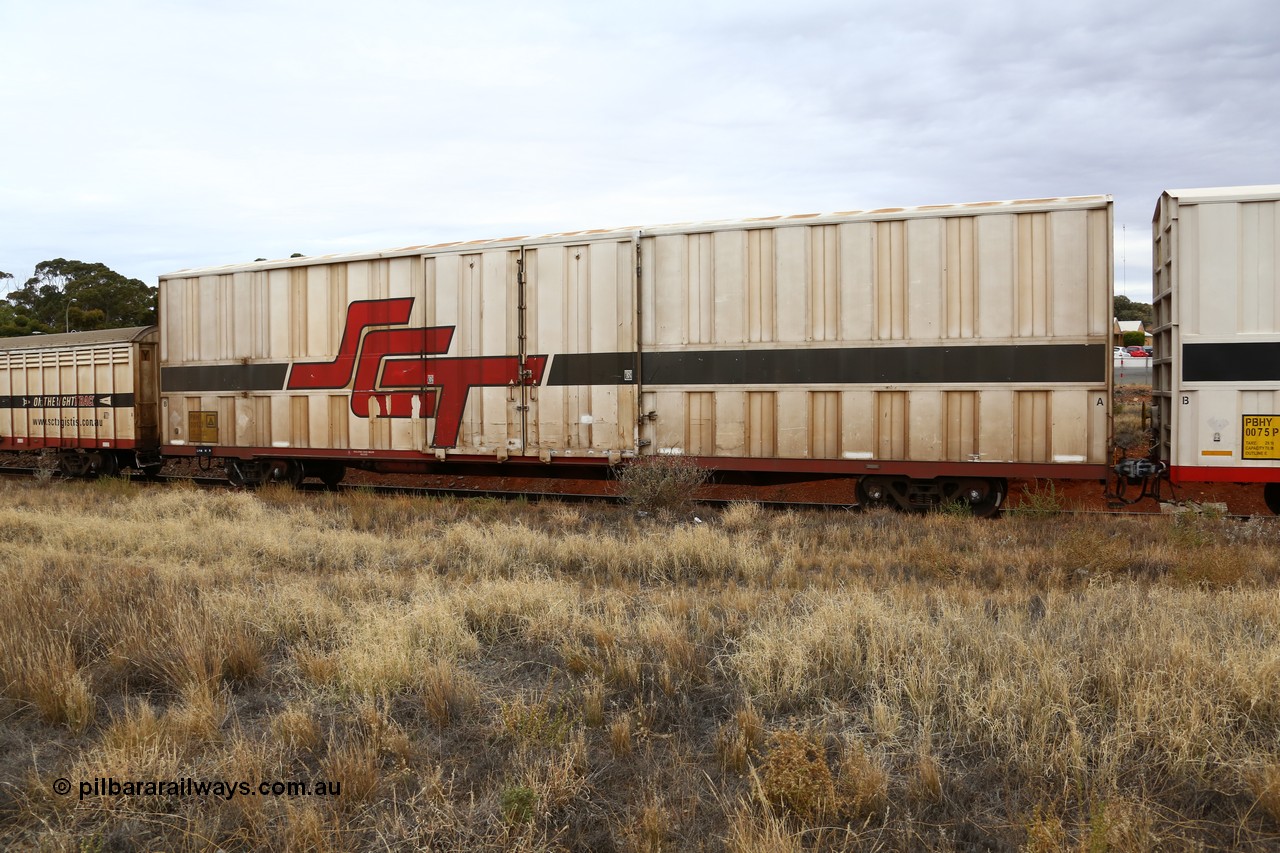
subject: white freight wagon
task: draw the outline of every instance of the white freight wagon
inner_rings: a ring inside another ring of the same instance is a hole
[[[0,339],[0,451],[26,452],[47,450],[56,453],[63,473],[69,476],[109,475],[126,466],[158,471],[160,465],[158,425],[158,332],[155,326]]]
[[[1160,198],[1153,218],[1155,343],[1154,416],[1158,456],[1173,483],[1198,482],[1264,483],[1269,508],[1280,513],[1280,185],[1166,191]]]
[[[159,280],[165,452],[228,456],[234,477],[341,475],[341,464],[401,470],[449,461],[600,465],[651,454],[683,454],[726,473],[860,477],[864,501],[928,502],[953,497],[998,507],[1007,477],[1106,477],[1109,430],[1112,204],[1104,195],[568,233],[181,271]]]

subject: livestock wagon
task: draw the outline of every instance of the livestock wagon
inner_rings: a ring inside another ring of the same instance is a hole
[[[722,473],[761,478],[856,476],[862,501],[917,506],[955,498],[995,511],[1011,477],[1107,477],[1110,417],[1112,203],[1109,196],[1088,196],[567,233],[180,271],[159,279],[163,441],[166,454],[224,456],[234,481],[317,476],[334,482],[351,463],[379,470],[428,470],[483,461],[559,472],[566,466],[601,467],[647,455],[682,454]]]
[[[1170,482],[1230,482],[1263,484],[1268,508],[1280,514],[1280,185],[1166,191],[1161,195],[1153,219],[1155,350],[1153,405],[1157,460],[1167,466]]]
[[[160,466],[159,446],[158,331],[155,326],[0,339],[0,451],[48,451],[56,454],[61,469],[67,476],[109,475],[126,466],[155,472]]]

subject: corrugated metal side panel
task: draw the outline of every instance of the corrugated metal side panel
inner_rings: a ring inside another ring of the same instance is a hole
[[[748,392],[744,395],[746,403],[745,426],[745,445],[751,457],[770,458],[777,455],[777,413],[776,392]],[[719,452],[726,454],[733,450],[731,445]]]
[[[971,338],[977,336],[978,300],[978,267],[974,230],[976,223],[973,217],[946,219],[946,291],[944,296],[945,314],[943,336],[950,338]]]
[[[54,348],[20,348],[0,352],[0,396],[7,404],[0,412],[0,447],[22,449],[43,446],[116,446],[120,441],[131,442],[137,439],[134,404],[112,405],[101,398],[114,396],[119,404],[123,395],[136,396],[135,381],[139,371],[138,354],[139,343],[117,343],[70,345]]]
[[[1108,347],[1111,324],[1111,213],[1109,203],[1095,207],[995,213],[885,221],[786,225],[702,234],[667,234],[642,240],[642,350],[646,352],[788,350],[811,347],[902,347],[1069,343]],[[943,384],[927,376],[898,386],[818,385],[806,388],[762,382],[726,388],[653,384],[657,423],[643,429],[655,452],[695,452],[686,446],[698,433],[688,426],[704,418],[706,392],[715,394],[714,416],[729,419],[717,432],[714,455],[931,461],[1105,462],[1108,435],[1105,355],[1094,383]],[[776,442],[761,442],[751,424],[773,424]]]
[[[683,445],[688,448],[687,452],[697,455],[714,455],[716,446],[715,435],[716,421],[715,394],[708,392],[697,392],[686,395],[686,416]]]
[[[978,458],[980,413],[978,402],[978,391],[949,391],[944,393],[943,430],[943,439],[944,451],[941,458],[951,461],[965,461]]]
[[[424,257],[424,287],[422,293],[427,310],[422,323],[428,327],[454,327],[453,337],[447,356],[454,358],[476,358],[488,356],[515,356],[518,352],[518,280],[520,253],[518,249],[502,248],[468,253],[444,253]],[[521,443],[517,397],[506,388],[476,388],[469,390],[455,450],[464,453],[494,454],[519,451]],[[415,418],[410,420],[420,431],[416,449],[429,450],[434,425],[430,419]]]
[[[1280,202],[1242,204],[1240,208],[1241,250],[1239,255],[1241,290],[1240,311],[1241,331],[1248,334],[1269,334],[1280,332],[1280,302],[1277,298],[1277,270],[1280,260]]]
[[[410,326],[423,323],[421,260],[412,256],[338,263],[161,279],[160,296],[160,369],[325,362],[336,357],[345,329],[349,304],[356,301],[415,297]],[[420,422],[379,417],[377,402],[371,404],[372,418],[357,417],[350,409],[345,392],[340,410],[332,404],[332,391],[288,392],[282,386],[276,389],[175,391],[163,387],[164,443],[206,443],[188,434],[190,412],[217,413],[218,444],[251,447],[316,447],[345,449],[422,448],[426,432]]]
[[[746,255],[743,261],[746,279],[745,284],[746,328],[744,340],[757,343],[771,340],[776,321],[776,289],[774,255],[773,229],[757,229],[739,233],[745,234]],[[725,340],[732,340],[732,330],[726,329],[722,332]],[[647,334],[644,341],[657,341],[652,335]]]
[[[704,233],[753,229],[768,224],[803,222],[814,225],[949,218],[996,212],[1049,212],[1092,209],[1111,203],[1110,196],[1093,195],[1057,198],[1027,199],[956,204],[941,204],[915,207],[774,216],[732,220],[679,223],[644,227],[644,232],[653,235]],[[161,276],[161,281],[208,275],[217,275],[319,265],[330,265],[446,253],[526,248],[545,245],[617,240],[626,238],[637,230],[636,225],[585,231],[563,232],[537,236],[523,236],[428,245],[417,245],[371,252],[328,255],[183,270]]]
[[[876,446],[871,452],[874,457],[884,459],[907,459],[909,396],[906,391],[883,391],[876,394],[877,425],[875,435]]]
[[[635,352],[636,345],[635,266],[634,241],[612,239],[595,242],[540,246],[525,251],[526,292],[526,352],[532,355]],[[545,385],[529,390],[528,452],[550,451],[561,456],[589,456],[634,449],[637,408],[634,385],[588,383],[563,385]]]
[[[904,244],[905,223],[898,222],[877,223],[875,240],[876,252],[875,277],[876,337],[881,340],[899,340],[908,337],[906,261]]]
[[[1158,434],[1163,458],[1179,468],[1277,468],[1280,460],[1243,459],[1243,417],[1247,415],[1280,415],[1280,378],[1247,378],[1249,362],[1259,357],[1236,347],[1280,344],[1280,206],[1275,188],[1239,188],[1242,198],[1232,198],[1224,190],[1187,191],[1179,200],[1163,197],[1153,220],[1157,336],[1156,385],[1161,408]],[[1221,346],[1220,372],[1212,378],[1192,375],[1194,352],[1208,346]],[[1160,362],[1167,357],[1167,370]]]
[[[807,455],[811,458],[837,458],[840,453],[840,444],[842,436],[841,423],[842,411],[840,393],[835,391],[809,391],[808,396],[808,424],[809,436]]]
[[[1017,462],[1048,462],[1050,455],[1051,432],[1053,423],[1053,415],[1050,393],[1042,391],[1024,391],[1015,393],[1016,407]]]

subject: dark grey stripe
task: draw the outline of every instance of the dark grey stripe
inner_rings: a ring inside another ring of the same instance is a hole
[[[1280,381],[1280,342],[1235,342],[1231,343],[1209,343],[1187,344],[1183,346],[1182,370],[1184,382],[1227,382]]]
[[[125,394],[40,395],[26,395],[0,396],[0,409],[46,409],[69,408],[133,408],[135,401],[135,395],[131,393]]]
[[[255,364],[210,365],[175,367],[164,367],[161,372],[161,387],[165,393],[192,392],[259,391],[282,390],[289,367],[289,363],[259,363]]]
[[[558,354],[553,357],[546,382],[547,386],[634,384],[635,376],[636,352],[615,352],[611,353],[592,353]]]
[[[1028,344],[1018,345],[825,348],[766,350],[647,352],[643,354],[643,382],[647,385],[876,384],[1105,383],[1109,346],[1098,344]],[[634,364],[634,353],[556,355],[547,384],[624,384],[620,377],[623,367]]]

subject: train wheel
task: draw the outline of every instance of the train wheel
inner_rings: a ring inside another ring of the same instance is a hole
[[[276,460],[270,464],[266,480],[287,485],[296,489],[303,479],[303,467],[301,463],[289,460]]]
[[[1273,514],[1280,515],[1280,483],[1267,483],[1264,488],[1264,499],[1267,506]]]
[[[859,505],[865,509],[870,509],[893,506],[894,502],[890,495],[888,483],[883,478],[875,477],[860,477],[855,486],[855,496]]]
[[[245,466],[252,463],[245,463],[240,460],[230,459],[225,464],[225,470],[228,480],[232,486],[239,487],[243,487],[250,484],[250,480],[247,474]]]
[[[995,480],[986,481],[986,491],[985,495],[976,496],[972,490],[966,494],[970,511],[975,517],[982,518],[994,517],[999,513],[1007,491],[1007,486],[1003,481]]]
[[[100,477],[111,477],[118,473],[119,469],[116,457],[111,453],[102,453],[97,455],[95,467],[95,474]]]

